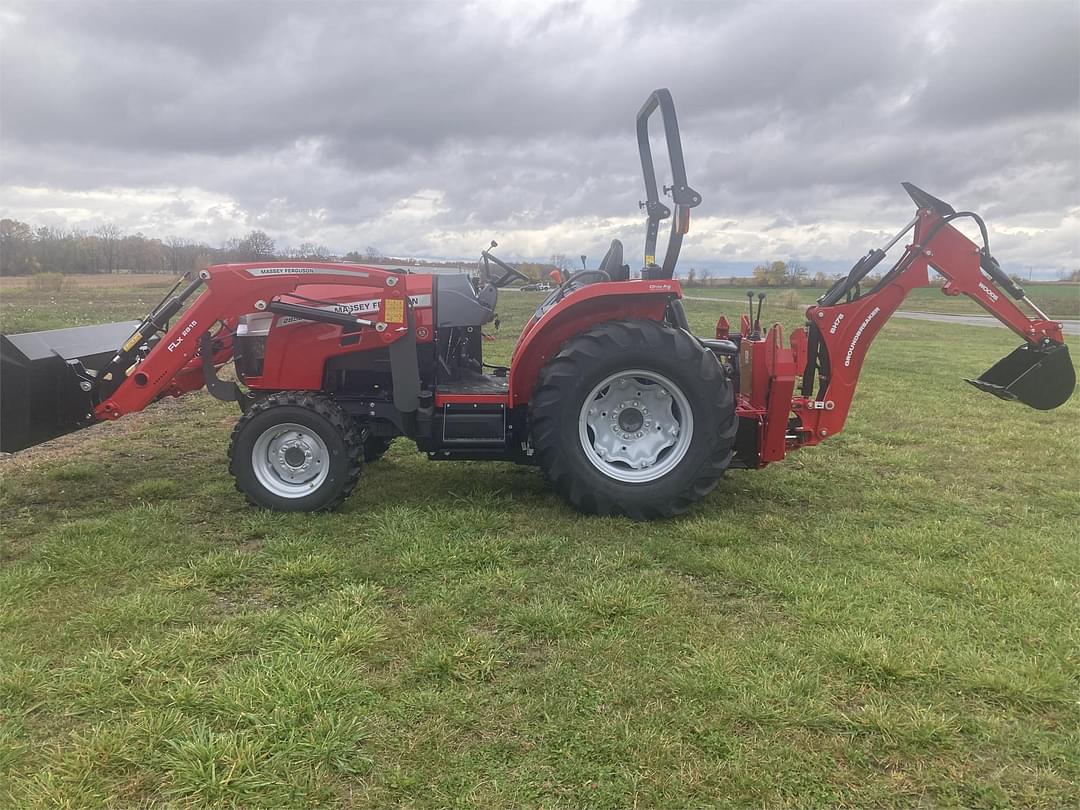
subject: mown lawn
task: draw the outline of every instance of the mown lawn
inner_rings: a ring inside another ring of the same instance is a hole
[[[1080,804],[1080,400],[1047,414],[1000,402],[963,384],[1018,343],[1005,331],[895,320],[875,344],[846,433],[761,472],[734,472],[684,519],[650,524],[578,516],[547,490],[537,470],[501,464],[427,462],[400,439],[384,460],[366,467],[356,494],[334,515],[263,514],[245,505],[226,472],[225,449],[235,412],[201,393],[0,462],[0,798],[6,806],[329,806],[488,807],[879,806],[1060,807]],[[503,331],[490,348],[505,361],[517,328],[538,296],[503,294]],[[128,306],[131,290],[98,293],[78,316],[91,321],[143,314]],[[698,332],[711,333],[715,305],[692,301],[687,308]]]

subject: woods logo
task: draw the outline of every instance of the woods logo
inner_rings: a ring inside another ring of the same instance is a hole
[[[984,292],[991,302],[996,302],[999,300],[999,295],[986,285],[982,282],[978,282],[978,288]]]

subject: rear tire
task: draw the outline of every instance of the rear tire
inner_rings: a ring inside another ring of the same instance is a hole
[[[352,492],[360,474],[363,456],[361,434],[354,420],[330,398],[301,392],[286,392],[271,395],[254,404],[239,420],[233,432],[229,450],[230,469],[238,488],[252,505],[277,511],[329,511],[340,505]]]
[[[542,370],[530,404],[530,432],[539,463],[554,488],[579,511],[592,514],[623,515],[638,521],[679,515],[713,489],[731,460],[737,423],[732,385],[715,356],[685,331],[650,321],[605,322],[568,340]]]

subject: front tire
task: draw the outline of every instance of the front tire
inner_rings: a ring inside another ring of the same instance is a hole
[[[530,429],[537,458],[552,486],[575,507],[584,513],[627,516],[637,521],[679,515],[713,489],[730,462],[737,423],[732,385],[714,355],[685,331],[650,321],[615,321],[601,324],[570,339],[542,370],[530,404]]]
[[[361,433],[352,418],[330,398],[301,392],[285,392],[266,397],[251,407],[239,420],[233,432],[229,450],[230,469],[238,488],[253,505],[277,511],[329,511],[339,506],[352,491],[360,474],[363,456]]]

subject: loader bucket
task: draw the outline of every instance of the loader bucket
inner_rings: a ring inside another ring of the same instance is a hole
[[[1048,410],[1058,407],[1068,400],[1072,394],[1076,383],[1075,373],[1067,345],[1053,343],[1047,346],[1024,344],[999,361],[976,380],[966,380],[976,387],[1003,399],[1019,401],[1035,409]]]
[[[0,336],[0,452],[14,452],[76,430],[93,420],[87,418],[93,409],[92,395],[79,385],[86,380],[75,374],[80,364],[85,370],[96,371],[115,355],[117,350],[138,326],[137,321]]]

